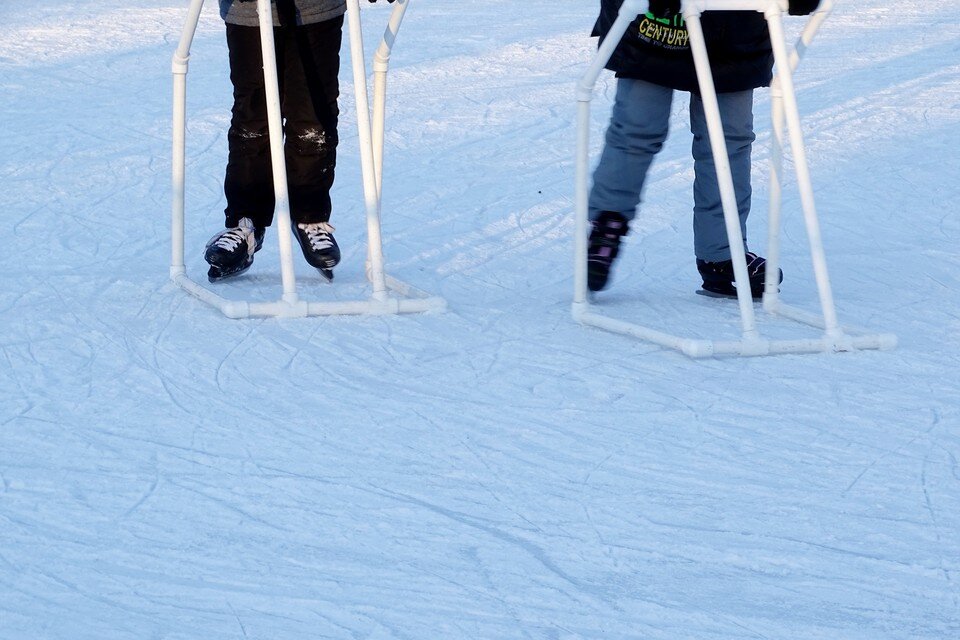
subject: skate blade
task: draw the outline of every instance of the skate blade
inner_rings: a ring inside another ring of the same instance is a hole
[[[211,283],[216,283],[225,280],[237,277],[249,270],[250,265],[248,265],[241,269],[233,271],[223,271],[216,267],[210,266],[207,275],[208,281]]]
[[[316,268],[318,272],[322,279],[329,283],[333,281],[334,277],[334,273],[333,273],[332,269],[322,268]]]
[[[696,294],[707,297],[721,299],[737,299],[737,294],[727,294],[715,292],[703,289],[696,290]]]
[[[730,299],[737,300],[738,298],[737,293],[729,294],[714,292],[702,289],[696,290],[696,294],[706,297],[718,299]],[[758,302],[762,300],[762,295],[760,296],[753,296],[752,298],[754,302]]]

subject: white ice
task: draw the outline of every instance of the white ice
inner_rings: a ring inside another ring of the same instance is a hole
[[[588,36],[599,3],[585,0],[412,0],[391,64],[382,231],[388,272],[447,300],[447,313],[393,317],[230,320],[170,283],[170,60],[186,16],[186,0],[0,0],[0,611],[0,640],[432,639],[856,640],[960,638],[960,20],[957,0],[840,0],[796,77],[840,321],[899,334],[895,351],[695,361],[635,340],[580,326],[571,319],[575,84],[596,45]],[[738,337],[737,304],[697,297],[691,224],[691,168],[685,100],[677,99],[672,136],[652,171],[642,210],[609,289],[597,299],[605,310],[688,334]],[[187,269],[203,279],[202,245],[222,224],[222,183],[230,102],[223,27],[211,0],[204,11],[189,74]],[[298,258],[301,293],[346,299],[364,291],[364,225],[352,80],[345,46],[340,157],[333,222],[345,257],[334,285],[326,285]],[[816,311],[817,299],[795,187],[786,192],[783,300]],[[280,278],[275,234],[271,233],[248,276],[218,286],[225,296],[277,299]],[[764,253],[769,95],[759,91],[751,247]],[[614,83],[605,73],[594,105],[593,152],[599,152]],[[382,31],[390,5],[363,3],[368,50]],[[806,332],[776,323],[773,332]]]

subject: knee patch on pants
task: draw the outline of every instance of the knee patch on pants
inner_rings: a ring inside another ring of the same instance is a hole
[[[321,128],[313,128],[296,131],[290,131],[287,135],[287,143],[296,154],[304,156],[327,156],[336,150],[337,142],[336,136],[329,133]]]
[[[256,154],[261,152],[269,146],[269,137],[267,129],[252,129],[244,127],[231,127],[228,136],[232,150],[246,154]]]

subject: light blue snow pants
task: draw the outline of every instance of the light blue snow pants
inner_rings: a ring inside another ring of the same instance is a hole
[[[603,211],[621,212],[628,220],[634,219],[646,177],[654,157],[661,149],[668,133],[673,90],[644,81],[622,78],[618,80],[615,103],[606,136],[606,144],[595,172],[589,202],[589,214],[592,221]],[[690,95],[690,126],[693,137],[692,151],[695,173],[694,190],[694,241],[696,258],[711,262],[731,259],[714,160],[711,150],[702,99],[694,93]],[[746,224],[751,202],[751,148],[755,138],[753,127],[753,90],[717,94],[733,179],[741,227],[746,245]]]

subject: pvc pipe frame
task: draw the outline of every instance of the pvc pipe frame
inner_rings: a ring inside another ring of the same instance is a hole
[[[756,326],[753,302],[748,286],[737,289],[743,337],[738,341],[720,341],[684,338],[633,323],[613,319],[592,311],[586,285],[588,222],[588,189],[590,105],[596,82],[630,24],[640,14],[648,10],[648,0],[625,0],[615,21],[577,87],[578,115],[575,204],[574,297],[571,311],[576,321],[676,349],[691,357],[727,355],[748,356],[781,353],[833,352],[860,349],[888,349],[896,346],[896,337],[890,334],[851,336],[838,324],[813,195],[792,74],[832,7],[834,0],[824,0],[808,22],[799,41],[791,52],[787,49],[781,14],[788,8],[786,0],[683,0],[682,8],[700,86],[717,173],[735,277],[738,282],[749,281],[735,195],[716,94],[700,20],[703,11],[755,11],[763,13],[768,23],[777,72],[772,88],[773,134],[772,139],[769,250],[763,305],[766,311],[824,330],[821,338],[794,340],[764,340]],[[781,186],[784,120],[787,122],[823,318],[782,304],[778,299],[779,243],[782,191]]]
[[[298,299],[293,263],[292,232],[286,170],[283,151],[283,136],[271,6],[269,0],[257,0],[266,92],[272,169],[274,182],[283,296],[275,302],[256,302],[228,300],[187,277],[184,258],[186,99],[186,80],[190,50],[196,31],[204,0],[191,0],[186,23],[172,63],[174,82],[173,100],[172,209],[172,249],[170,277],[179,286],[199,299],[219,309],[230,319],[257,316],[303,317],[307,316],[415,313],[445,310],[446,302],[386,274],[384,270],[380,218],[382,183],[386,77],[390,56],[402,19],[410,0],[396,0],[389,24],[375,59],[376,74],[373,122],[369,108],[360,16],[359,0],[346,0],[356,97],[368,241],[367,276],[373,287],[371,299],[339,302],[309,302]],[[386,294],[388,290],[402,297],[393,299]]]

